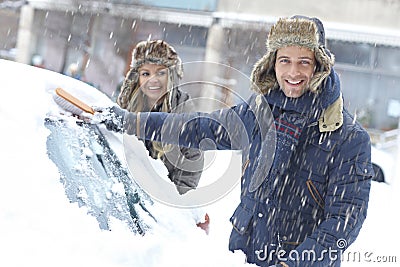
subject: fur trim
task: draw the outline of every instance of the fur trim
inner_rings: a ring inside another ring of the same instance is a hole
[[[164,99],[166,99],[163,104],[163,111],[169,112],[174,106],[173,100],[177,90],[178,82],[183,76],[183,69],[182,62],[175,49],[166,42],[162,40],[154,40],[150,41],[142,41],[137,44],[132,53],[132,57],[130,69],[127,74],[122,86],[120,95],[118,97],[117,102],[121,107],[130,111],[138,111],[137,108],[138,103],[137,99],[143,96],[139,88],[139,78],[138,69],[143,65],[147,63],[153,64],[162,65],[168,68],[168,96]]]
[[[274,69],[276,57],[276,53],[278,49],[289,46],[300,46],[305,47],[314,52],[317,63],[317,67],[313,76],[310,82],[310,91],[314,92],[318,92],[325,79],[329,76],[332,67],[334,63],[334,56],[324,47],[325,43],[324,29],[322,24],[317,18],[295,17],[293,18],[287,18],[279,19],[277,23],[271,27],[266,44],[267,52],[255,65],[251,74],[251,79],[253,83],[253,90],[259,93],[265,94],[271,90],[279,88]]]

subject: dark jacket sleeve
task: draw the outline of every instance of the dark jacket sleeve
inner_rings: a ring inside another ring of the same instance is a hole
[[[130,133],[135,134],[141,139],[161,142],[167,144],[173,144],[183,147],[194,148],[204,150],[239,150],[248,147],[250,140],[252,125],[252,120],[245,116],[252,116],[244,112],[237,112],[241,108],[236,107],[232,108],[219,110],[211,113],[203,113],[199,112],[178,114],[158,112],[142,113],[138,113],[136,118],[132,119],[128,124],[140,126]]]
[[[329,171],[329,179],[326,198],[325,197],[324,219],[313,233],[302,242],[296,249],[299,260],[292,259],[286,262],[290,266],[336,266],[336,263],[340,263],[340,257],[342,252],[353,243],[359,232],[366,217],[368,204],[371,181],[373,175],[373,171],[371,161],[371,150],[370,139],[367,133],[360,128],[353,128],[353,131],[347,135],[347,139],[338,147],[338,151],[332,161],[333,163]]]

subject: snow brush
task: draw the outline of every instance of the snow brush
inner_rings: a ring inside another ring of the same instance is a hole
[[[54,97],[53,97],[55,102],[62,108],[65,110],[70,112],[76,115],[80,115],[81,113],[86,112],[91,114],[94,115],[95,111],[94,109],[69,93],[61,88],[56,88]]]

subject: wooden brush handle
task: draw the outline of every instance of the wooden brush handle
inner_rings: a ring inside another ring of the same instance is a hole
[[[85,103],[76,98],[61,88],[57,88],[56,90],[56,94],[72,104],[84,111],[91,114],[94,114],[95,112],[92,107],[89,106]]]

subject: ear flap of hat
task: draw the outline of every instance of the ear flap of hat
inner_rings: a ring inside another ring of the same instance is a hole
[[[259,60],[258,60],[253,69],[251,75],[252,86],[252,90],[258,93],[266,94],[269,90],[277,88],[278,84],[276,79],[274,67],[275,64],[276,52],[270,53],[272,52],[268,52]]]
[[[128,109],[129,104],[138,88],[138,83],[139,79],[137,71],[134,69],[130,69],[127,74],[126,77],[123,82],[120,94],[117,99],[117,103],[120,107],[124,109]]]
[[[315,55],[315,56],[317,63],[317,69],[316,69],[314,74],[310,81],[310,91],[313,92],[318,92],[325,79],[330,75],[332,67],[334,64],[334,55],[332,54],[323,47],[319,46],[321,47],[316,48]]]

